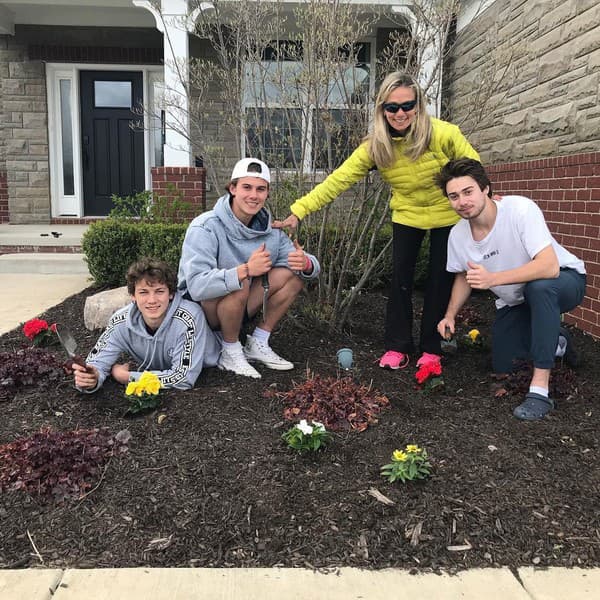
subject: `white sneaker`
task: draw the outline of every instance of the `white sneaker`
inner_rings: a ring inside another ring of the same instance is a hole
[[[248,334],[244,351],[244,355],[248,361],[260,362],[270,369],[286,371],[294,368],[293,363],[284,359],[275,353],[268,344]]]
[[[257,379],[261,378],[261,374],[249,364],[245,357],[240,343],[239,346],[233,349],[222,349],[222,350],[217,362],[217,367],[222,370],[230,371],[240,375]]]

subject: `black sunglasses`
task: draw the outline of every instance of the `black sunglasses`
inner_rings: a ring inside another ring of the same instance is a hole
[[[415,100],[398,104],[400,103],[385,103],[382,105],[384,111],[388,113],[395,114],[400,108],[404,112],[408,112],[414,109],[417,104],[416,98]]]

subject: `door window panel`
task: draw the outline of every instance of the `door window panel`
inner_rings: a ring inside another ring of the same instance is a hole
[[[128,81],[94,81],[94,102],[95,108],[132,108],[132,84]]]

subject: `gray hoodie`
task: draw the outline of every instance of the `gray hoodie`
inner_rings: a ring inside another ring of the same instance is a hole
[[[114,313],[107,327],[86,359],[86,363],[95,366],[99,373],[98,385],[92,390],[80,390],[87,392],[94,392],[101,386],[122,353],[126,353],[138,362],[138,371],[130,371],[130,380],[138,380],[143,371],[150,371],[157,375],[165,388],[188,389],[192,388],[203,367],[216,365],[220,349],[220,344],[208,325],[202,309],[195,303],[184,299],[177,292],[171,301],[163,322],[153,334],[149,333],[142,316],[136,304],[132,303]]]
[[[218,200],[213,210],[204,213],[195,218],[188,227],[183,244],[178,274],[178,287],[180,291],[197,301],[219,298],[241,289],[242,285],[238,278],[237,267],[247,261],[253,252],[265,243],[271,259],[273,267],[288,267],[288,254],[295,249],[293,243],[281,229],[272,229],[270,213],[263,207],[254,218],[250,227],[243,224],[234,214],[230,205],[231,194],[227,193]],[[319,261],[313,255],[307,254],[313,265],[313,271],[308,275],[299,272],[298,276],[306,280],[316,278],[320,271]]]

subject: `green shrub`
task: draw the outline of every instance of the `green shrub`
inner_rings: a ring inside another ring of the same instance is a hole
[[[117,287],[125,284],[125,274],[129,265],[137,259],[141,233],[139,224],[109,220],[92,223],[84,234],[82,242],[82,248],[87,260],[89,272],[95,280],[98,285]]]
[[[158,258],[167,262],[177,268],[181,257],[182,246],[188,224],[158,224],[145,224],[139,226],[141,231],[138,256],[150,256]]]
[[[108,219],[108,220],[92,223],[84,235],[82,245],[90,273],[98,285],[116,287],[124,285],[126,271],[133,262],[145,256],[149,256],[164,260],[177,268],[180,259],[182,243],[187,227],[187,223],[176,224],[144,223]]]

